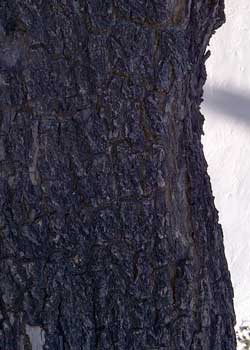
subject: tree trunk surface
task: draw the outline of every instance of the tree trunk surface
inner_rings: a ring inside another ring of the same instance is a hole
[[[235,350],[233,293],[224,251],[222,232],[214,202],[201,142],[203,119],[200,109],[205,78],[206,47],[212,34],[224,22],[223,1],[218,0],[1,0],[0,13],[0,350]]]

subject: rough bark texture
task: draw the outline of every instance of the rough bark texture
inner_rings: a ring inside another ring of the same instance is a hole
[[[223,0],[1,0],[0,7],[0,226],[0,350],[111,350],[235,350],[233,295],[227,264],[225,259],[222,233],[214,203],[201,143],[203,118],[199,109],[205,77],[206,48],[212,34],[224,21]]]

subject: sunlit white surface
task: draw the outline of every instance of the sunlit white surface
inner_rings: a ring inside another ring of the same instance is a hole
[[[208,169],[211,179],[216,206],[219,211],[220,221],[223,228],[227,259],[231,273],[235,294],[234,300],[237,320],[239,325],[245,320],[250,320],[250,20],[250,2],[245,0],[225,0],[227,21],[225,25],[219,29],[211,41],[210,48],[212,55],[207,62],[208,79],[205,88],[204,102],[202,106],[202,111],[206,119],[204,128],[205,134],[203,141],[204,149],[209,168]]]

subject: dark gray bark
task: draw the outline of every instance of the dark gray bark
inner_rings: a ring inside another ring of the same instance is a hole
[[[92,349],[143,350],[235,350],[233,295],[223,244],[223,237],[214,203],[201,143],[203,117],[199,111],[205,77],[206,48],[212,33],[224,22],[223,1],[216,0],[1,0],[0,5],[0,209],[0,350],[88,350]]]

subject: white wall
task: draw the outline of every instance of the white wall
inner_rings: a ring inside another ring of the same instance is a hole
[[[225,25],[219,29],[211,41],[210,48],[212,55],[207,62],[208,80],[205,87],[205,93],[202,111],[205,117],[205,134],[203,141],[206,158],[209,166],[208,170],[211,178],[215,201],[220,217],[220,221],[223,227],[226,252],[235,292],[235,306],[238,325],[244,320],[250,320],[250,2],[246,0],[225,0],[227,21]]]

